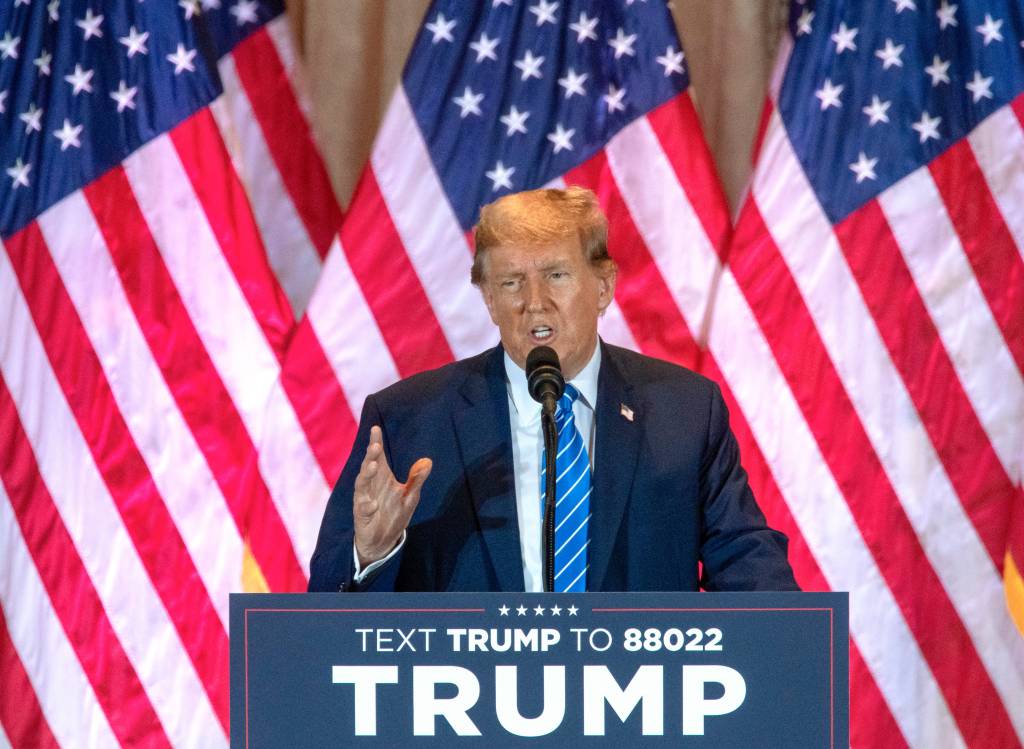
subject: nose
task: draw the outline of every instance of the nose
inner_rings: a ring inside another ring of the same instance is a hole
[[[533,279],[527,279],[524,284],[523,293],[523,299],[526,312],[540,312],[545,310],[546,300],[546,295],[544,285],[540,281]]]

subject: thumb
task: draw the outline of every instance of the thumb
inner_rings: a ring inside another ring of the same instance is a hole
[[[422,487],[432,470],[432,461],[428,458],[421,458],[414,463],[410,470],[404,494],[406,501],[418,502],[419,497]]]

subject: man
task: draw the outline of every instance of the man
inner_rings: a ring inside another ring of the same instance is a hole
[[[475,357],[411,377],[367,398],[353,450],[328,503],[311,566],[310,590],[459,590],[463,591],[542,590],[542,447],[540,406],[529,397],[524,369],[528,353],[538,345],[556,350],[568,385],[558,408],[556,590],[797,590],[786,556],[786,537],[768,528],[748,486],[720,392],[714,383],[686,369],[599,342],[596,323],[615,293],[616,267],[607,250],[607,223],[592,192],[579,188],[511,194],[483,208],[475,233],[477,249],[471,274],[500,333],[501,345]]]

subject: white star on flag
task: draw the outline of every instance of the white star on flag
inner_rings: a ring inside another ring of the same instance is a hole
[[[20,186],[29,187],[28,173],[31,168],[31,164],[24,164],[21,158],[17,158],[14,166],[6,169],[7,175],[12,178],[13,182],[12,189],[16,189]]]
[[[597,39],[596,29],[599,18],[589,18],[586,13],[582,12],[581,13],[578,21],[569,25],[570,29],[577,33],[577,42],[581,43],[588,39],[593,40]]]
[[[537,16],[536,26],[539,27],[546,23],[550,23],[555,24],[555,16],[559,3],[557,2],[546,2],[546,0],[540,0],[539,4],[529,7],[529,11]]]
[[[0,41],[0,59],[18,59],[18,45],[20,42],[20,37],[12,37],[8,30]]]
[[[964,86],[972,93],[973,102],[977,103],[983,98],[994,98],[990,89],[995,77],[983,77],[980,71],[975,70],[973,79]]]
[[[175,65],[175,76],[186,70],[190,72],[195,72],[193,61],[197,53],[195,49],[186,50],[182,43],[178,43],[175,53],[165,56],[167,60]]]
[[[44,50],[32,63],[39,68],[39,74],[42,76],[51,76],[51,70],[52,54],[49,52]]]
[[[482,115],[479,105],[484,98],[484,94],[475,94],[468,85],[461,96],[453,97],[453,102],[457,104],[460,108],[460,118],[464,118],[469,114]]]
[[[907,9],[916,11],[916,7],[915,0],[892,0],[896,6],[896,13],[898,14],[902,13],[902,11]]]
[[[201,8],[198,0],[179,0],[178,4],[183,10],[185,14],[185,21],[191,20],[194,15],[199,15],[201,12]]]
[[[949,83],[950,79],[948,75],[948,70],[952,61],[942,61],[937,54],[933,56],[932,65],[926,67],[924,70],[932,78],[932,87],[936,86],[940,83]]]
[[[869,116],[869,126],[873,126],[879,122],[889,123],[889,119],[887,115],[887,111],[891,105],[891,101],[882,102],[877,95],[872,97],[872,103],[862,109],[863,113]]]
[[[476,62],[478,63],[485,59],[497,60],[497,56],[495,50],[499,42],[498,38],[491,39],[487,37],[486,33],[481,33],[480,37],[477,41],[471,42],[469,46],[477,53]]]
[[[850,170],[856,174],[856,181],[859,185],[864,179],[875,180],[877,177],[874,168],[878,162],[878,158],[871,158],[870,160],[862,150],[857,161],[849,165]]]
[[[229,13],[235,17],[237,26],[242,26],[247,23],[257,23],[258,21],[256,0],[241,0],[229,9]]]
[[[815,13],[805,8],[797,20],[797,37],[807,35],[812,33],[812,23]]]
[[[608,94],[603,95],[603,99],[607,105],[609,113],[617,111],[625,111],[625,107],[623,101],[626,91],[625,87],[620,88],[616,88],[614,84],[609,84]]]
[[[847,50],[856,51],[857,47],[854,40],[859,30],[858,28],[848,28],[844,22],[841,22],[838,30],[831,35],[831,39],[836,43],[836,51],[837,55],[842,53]]]
[[[561,123],[556,123],[556,130],[552,133],[547,134],[547,139],[554,145],[554,153],[556,154],[563,150],[573,151],[571,140],[575,133],[575,129],[565,130]]]
[[[941,117],[930,117],[927,112],[923,112],[920,120],[912,125],[912,128],[919,133],[919,142],[923,144],[930,139],[934,139],[938,140],[939,136],[938,130],[938,126],[941,122]]]
[[[674,73],[681,74],[684,72],[682,65],[685,56],[683,51],[676,51],[673,46],[668,46],[664,55],[656,57],[656,62],[664,67],[664,76],[668,77]]]
[[[492,170],[485,172],[485,176],[492,181],[492,192],[495,192],[502,188],[512,190],[511,176],[516,171],[514,167],[505,167],[500,159]]]
[[[64,77],[65,81],[72,85],[73,89],[73,95],[77,95],[84,91],[92,94],[91,78],[95,72],[92,70],[83,70],[79,64],[76,64],[73,73]]]
[[[57,22],[59,19],[59,6],[60,0],[52,0],[47,6],[47,10],[50,22]]]
[[[574,68],[570,67],[567,72],[565,77],[558,79],[558,85],[565,89],[565,99],[571,98],[573,94],[585,95],[586,91],[583,85],[589,76],[587,73],[579,74],[575,72]]]
[[[83,129],[83,125],[72,126],[69,120],[65,118],[61,129],[54,131],[54,135],[61,143],[61,152],[70,147],[80,148],[81,145],[78,137],[81,133]]]
[[[123,44],[127,47],[127,57],[132,58],[137,52],[145,55],[149,53],[146,44],[150,32],[138,32],[133,24],[129,29],[129,35],[119,38],[119,42]]]
[[[614,57],[617,61],[622,55],[635,56],[635,52],[633,46],[637,38],[636,34],[626,35],[624,28],[620,27],[617,30],[616,36],[608,40],[608,44],[614,49]]]
[[[133,100],[138,91],[137,87],[127,87],[126,82],[122,80],[119,84],[117,91],[111,92],[110,96],[117,104],[117,112],[122,113],[125,108],[131,109],[135,110],[135,105]]]
[[[0,91],[0,115],[6,112],[5,102],[8,95],[8,93],[5,89],[4,91]]]
[[[892,39],[886,39],[885,45],[883,49],[876,50],[875,55],[882,60],[884,70],[893,66],[903,67],[903,64],[900,56],[906,45],[894,45]]]
[[[492,0],[492,9],[502,5],[508,5],[510,8],[512,5],[512,0]]]
[[[436,44],[442,40],[453,43],[454,39],[451,32],[458,23],[454,20],[447,20],[442,13],[438,13],[434,21],[425,25],[425,28],[429,30],[432,34],[432,44]]]
[[[815,96],[820,99],[821,103],[820,108],[823,111],[833,106],[837,108],[841,108],[840,96],[845,86],[842,84],[837,86],[832,83],[830,79],[826,79],[821,89],[815,91]]]
[[[101,15],[95,16],[91,9],[87,9],[85,17],[75,22],[77,26],[83,29],[84,41],[88,41],[92,36],[100,37],[104,36],[99,28],[99,26],[105,17]]]
[[[984,45],[987,46],[993,41],[1003,41],[1003,37],[1000,31],[1003,21],[1002,19],[998,20],[994,20],[990,14],[986,13],[984,23],[975,28],[984,38]]]
[[[38,108],[31,102],[27,111],[19,115],[19,119],[25,123],[25,133],[28,134],[33,131],[41,132],[41,117],[44,109]]]
[[[531,77],[535,77],[541,79],[542,77],[539,71],[540,66],[546,58],[542,56],[536,57],[530,50],[526,50],[522,59],[515,61],[514,66],[522,71],[521,80],[525,81]]]
[[[949,26],[957,27],[958,25],[955,15],[958,5],[954,4],[950,5],[947,0],[943,0],[942,4],[936,12],[940,25],[940,30],[944,30]]]
[[[220,0],[201,0],[202,7],[204,11],[216,10],[220,9],[221,5]]]
[[[508,127],[506,135],[510,136],[517,132],[526,134],[527,130],[525,123],[526,119],[530,116],[530,112],[520,112],[513,104],[508,113],[500,117],[499,120]]]

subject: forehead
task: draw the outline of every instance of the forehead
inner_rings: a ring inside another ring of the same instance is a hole
[[[491,248],[488,252],[486,258],[489,269],[495,272],[524,272],[532,268],[537,269],[557,265],[585,264],[582,248],[578,239],[573,237],[549,242],[534,244],[504,244]]]

